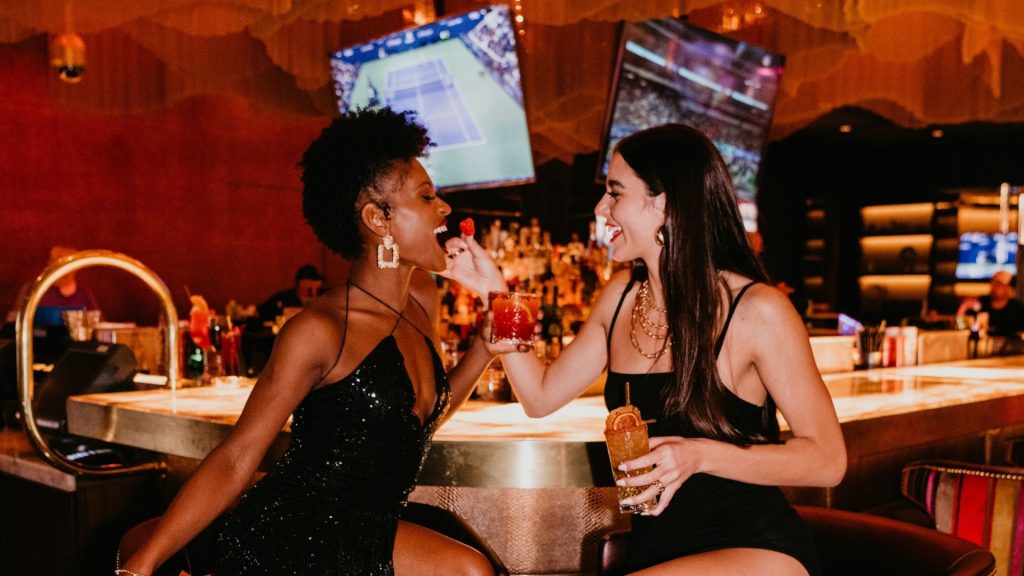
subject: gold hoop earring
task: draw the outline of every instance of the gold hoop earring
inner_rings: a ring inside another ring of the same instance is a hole
[[[377,265],[379,269],[396,269],[399,265],[399,247],[394,241],[391,233],[386,233],[382,240],[382,243],[377,245]],[[388,249],[392,252],[392,256],[390,260],[385,260],[385,253]]]
[[[665,241],[664,232],[664,226],[659,226],[656,232],[655,237],[655,241],[658,246],[664,246]]]

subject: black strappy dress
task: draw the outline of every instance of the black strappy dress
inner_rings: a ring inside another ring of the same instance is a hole
[[[675,494],[667,508],[658,516],[633,515],[627,563],[627,571],[635,571],[683,556],[725,548],[758,548],[778,551],[794,557],[814,576],[820,574],[815,546],[809,532],[777,487],[751,484],[699,473],[686,480]],[[649,429],[650,436],[700,437],[688,424],[666,416],[662,390],[670,384],[671,373],[623,374],[609,369],[605,387],[605,401],[609,410],[624,405],[625,382],[630,382],[631,400],[644,416],[658,419]],[[779,432],[774,401],[769,397],[763,407],[745,401],[726,390],[726,418],[740,430],[760,432],[773,441],[778,441]],[[720,351],[734,311],[751,283],[741,289],[730,305],[728,315],[715,345],[716,357]],[[632,280],[623,293],[609,329],[609,340],[623,301],[633,286]]]
[[[413,488],[433,434],[450,403],[450,390],[440,358],[429,339],[424,338],[433,355],[437,398],[432,412],[422,423],[414,411],[415,394],[394,334],[385,337],[350,375],[337,382],[316,388],[302,401],[293,414],[290,446],[271,471],[245,494],[224,525],[219,541],[220,560],[217,575],[390,576],[394,573],[392,558],[398,519]]]

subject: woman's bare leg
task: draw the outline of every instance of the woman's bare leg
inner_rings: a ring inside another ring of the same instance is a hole
[[[471,547],[420,525],[403,521],[399,521],[393,557],[396,576],[493,576],[493,570],[489,561],[482,553]]]
[[[690,575],[715,576],[730,576],[738,574],[756,574],[760,576],[807,576],[807,571],[794,557],[775,551],[750,548],[734,548],[707,552],[679,558],[633,573],[633,576],[679,576]]]

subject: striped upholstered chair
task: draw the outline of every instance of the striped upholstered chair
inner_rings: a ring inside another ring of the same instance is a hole
[[[936,530],[955,535],[989,549],[996,558],[998,574],[1018,576],[1024,575],[1024,479],[1024,468],[995,466],[939,460],[915,462],[903,467],[901,488],[903,495],[924,509],[934,519]]]

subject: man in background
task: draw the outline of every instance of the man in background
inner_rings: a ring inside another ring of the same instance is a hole
[[[258,306],[259,319],[264,322],[274,322],[279,315],[285,315],[285,308],[300,308],[322,293],[324,278],[314,265],[308,264],[299,268],[296,273],[294,286],[276,293]]]
[[[1021,353],[1024,349],[1021,342],[1020,334],[1024,329],[1024,304],[1015,298],[1016,277],[1010,272],[1003,269],[994,274],[990,282],[990,295],[979,298],[969,297],[962,302],[957,313],[958,317],[964,316],[970,311],[988,313],[988,335],[1002,338],[1006,341],[996,350],[1001,354]]]
[[[37,325],[46,326],[62,324],[60,312],[64,310],[78,309],[87,310],[100,310],[93,292],[88,287],[77,279],[75,272],[69,272],[55,281],[41,298],[38,304],[37,315],[35,321]],[[16,318],[17,314],[28,291],[30,282],[26,282],[21,287],[12,307],[8,311],[6,321],[13,322]],[[50,248],[49,264],[77,252],[77,248],[55,245]]]

